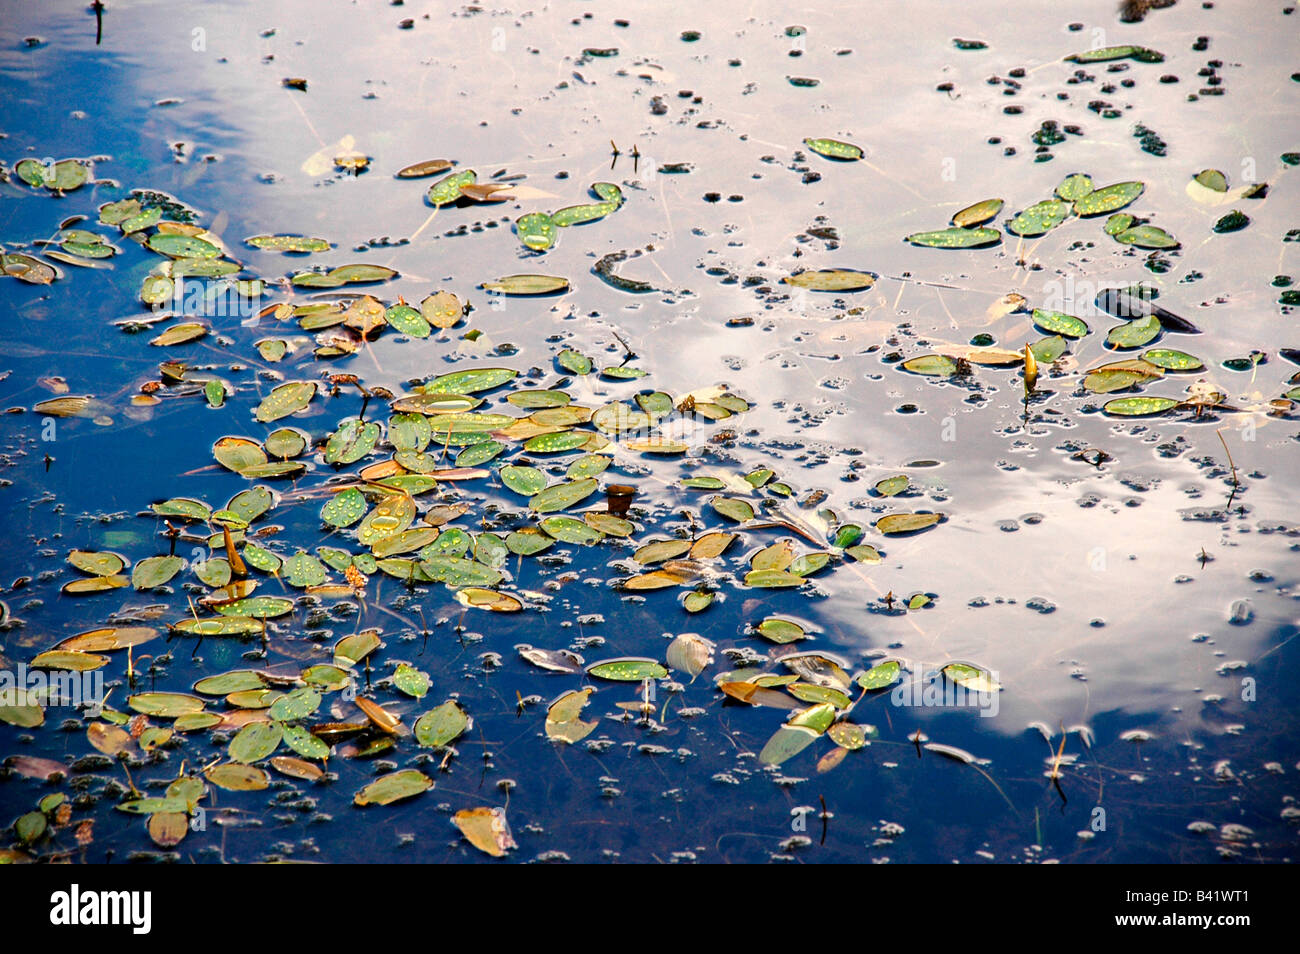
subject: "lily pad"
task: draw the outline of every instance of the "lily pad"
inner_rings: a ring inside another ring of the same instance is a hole
[[[969,228],[956,227],[948,229],[918,232],[906,236],[904,240],[916,246],[947,249],[960,249],[984,247],[1000,243],[1002,237],[1000,231],[994,228],[982,227]]]
[[[567,278],[537,274],[517,274],[482,283],[480,287],[487,291],[509,296],[522,296],[545,295],[566,291],[570,288]]]
[[[668,677],[668,669],[653,659],[633,657],[622,658],[600,661],[589,666],[585,672],[592,677],[613,681],[638,682],[650,679],[662,679]]]
[[[865,290],[873,286],[878,277],[875,273],[849,269],[824,269],[813,271],[804,271],[782,278],[783,283],[815,291],[840,292],[848,292]]]
[[[828,138],[806,138],[802,141],[811,151],[828,158],[839,160],[851,161],[861,159],[864,154],[862,148],[850,143]]]

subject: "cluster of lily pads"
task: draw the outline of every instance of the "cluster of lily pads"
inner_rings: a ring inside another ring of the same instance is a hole
[[[1166,375],[1192,374],[1206,370],[1203,360],[1193,354],[1171,347],[1148,347],[1166,334],[1195,335],[1201,333],[1191,322],[1153,303],[1159,292],[1148,286],[1134,286],[1128,289],[1110,289],[1098,294],[1095,305],[1121,320],[1106,333],[1104,348],[1111,352],[1126,353],[1130,356],[1081,370],[1081,384],[1086,392],[1100,395],[1129,390],[1135,393],[1111,399],[1102,406],[1103,413],[1125,417],[1158,415],[1179,408],[1200,415],[1211,410],[1230,412],[1252,409],[1279,415],[1291,414],[1300,398],[1300,371],[1290,376],[1285,393],[1261,406],[1244,409],[1226,404],[1227,394],[1202,377],[1190,383],[1183,398],[1138,394],[1145,385],[1163,380]],[[1030,317],[1034,326],[1049,336],[1025,344],[1022,352],[983,344],[948,348],[946,352],[932,352],[901,360],[900,367],[914,374],[944,378],[973,374],[974,366],[1021,366],[1025,373],[1027,395],[1034,390],[1038,364],[1052,365],[1068,351],[1070,344],[1093,333],[1084,319],[1059,311],[1033,307]],[[1226,360],[1223,365],[1232,371],[1252,370],[1266,357],[1258,351],[1248,358]],[[1293,349],[1281,349],[1281,355],[1300,364],[1300,353]],[[1014,311],[1028,304],[1017,294]]]
[[[1144,192],[1144,184],[1136,181],[1121,182],[1098,188],[1087,174],[1074,174],[1067,177],[1056,187],[1054,197],[1029,205],[1005,223],[1006,230],[1017,237],[1032,238],[1043,236],[1060,225],[1072,214],[1083,219],[1111,213],[1103,229],[1119,243],[1145,249],[1173,249],[1179,246],[1177,240],[1162,229],[1139,221],[1132,215],[1118,212],[1134,201]],[[1002,198],[989,198],[962,209],[953,216],[950,228],[912,233],[904,239],[913,245],[937,248],[975,248],[995,245],[1001,242],[1001,232],[984,224],[996,217],[1005,205]]]

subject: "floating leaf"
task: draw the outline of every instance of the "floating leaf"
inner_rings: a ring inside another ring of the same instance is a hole
[[[496,280],[482,283],[480,287],[485,290],[511,296],[547,295],[569,290],[569,281],[561,277],[536,274],[517,274],[503,277]]]
[[[132,570],[132,582],[135,589],[140,590],[150,589],[164,585],[184,567],[185,562],[180,556],[156,556],[141,560]]]
[[[966,690],[982,693],[996,692],[1001,688],[991,672],[983,668],[963,663],[955,662],[945,666],[942,671],[946,677]]]
[[[1194,356],[1183,352],[1171,349],[1152,349],[1143,353],[1142,360],[1163,369],[1177,371],[1193,371],[1200,370],[1204,366],[1202,361]]]
[[[1103,411],[1109,414],[1121,416],[1143,416],[1159,414],[1176,406],[1179,402],[1173,398],[1136,396],[1115,399],[1108,402],[1103,406]]]
[[[593,677],[613,681],[638,682],[650,679],[662,679],[668,677],[668,671],[659,663],[653,659],[633,657],[624,657],[594,663],[586,669],[587,674]]]
[[[321,695],[316,689],[309,687],[301,687],[276,698],[270,707],[268,714],[270,718],[279,722],[291,722],[309,717],[317,711],[321,702]]]
[[[119,573],[125,566],[125,560],[118,554],[107,552],[72,550],[67,557],[68,563],[80,570],[87,573],[99,576],[109,576]]]
[[[165,692],[145,692],[128,697],[127,705],[136,712],[151,716],[170,718],[186,714],[200,712],[205,706],[204,701],[197,697],[185,694]]]
[[[213,784],[223,789],[231,791],[261,791],[269,786],[270,777],[264,770],[257,766],[234,762],[215,765],[204,771],[204,777]]]
[[[557,225],[547,213],[531,212],[520,217],[515,223],[516,233],[524,246],[535,251],[545,251],[553,246],[557,235]]]
[[[1059,225],[1070,212],[1070,203],[1057,199],[1049,199],[1034,204],[1016,215],[1007,225],[1008,231],[1018,236],[1027,237],[1034,237],[1042,235]]]
[[[520,612],[524,607],[522,601],[509,594],[494,590],[470,586],[456,590],[457,601],[468,608],[484,609],[495,612]]]
[[[922,375],[946,377],[955,374],[959,368],[956,360],[948,356],[940,354],[927,354],[908,359],[902,363],[902,367],[909,372]]]
[[[357,806],[378,805],[387,805],[419,794],[434,787],[434,782],[421,772],[414,769],[406,769],[390,773],[379,778],[362,788],[354,797],[354,802]]]
[[[1033,323],[1045,332],[1071,338],[1080,338],[1088,334],[1088,326],[1079,318],[1061,312],[1035,308],[1032,313]]]
[[[329,250],[330,246],[328,241],[324,239],[293,235],[258,235],[246,239],[246,244],[259,249],[295,253],[306,253],[321,252]]]
[[[961,210],[954,215],[951,221],[953,226],[959,229],[966,229],[980,225],[994,218],[1001,210],[1004,204],[1004,200],[1000,198],[992,198],[980,201]]]
[[[364,422],[356,418],[350,418],[344,422],[330,438],[325,448],[325,459],[328,464],[347,465],[357,462],[374,450],[382,432],[379,424],[372,422]]]
[[[996,244],[1001,241],[1001,234],[997,229],[985,227],[971,228],[954,227],[942,230],[917,232],[906,236],[904,240],[914,245],[925,247],[951,249],[976,248]]]
[[[669,666],[693,678],[703,672],[714,659],[714,643],[696,633],[682,633],[668,645],[667,661]]]
[[[507,850],[518,847],[510,831],[503,808],[480,807],[458,811],[452,818],[453,822],[472,845],[492,857],[504,857]]]
[[[1116,348],[1136,348],[1144,346],[1159,336],[1162,330],[1161,322],[1154,316],[1143,318],[1128,322],[1111,329],[1107,336],[1107,343]]]
[[[470,721],[468,717],[455,701],[447,701],[422,715],[416,722],[413,729],[416,738],[421,746],[436,748],[447,745],[453,741],[469,727]]]
[[[1164,55],[1156,51],[1141,46],[1131,45],[1120,45],[1093,49],[1065,57],[1067,61],[1078,63],[1094,63],[1129,58],[1148,63],[1158,63],[1164,61]]]
[[[46,669],[76,672],[87,672],[101,668],[109,662],[109,657],[84,652],[55,649],[38,654],[29,664],[30,669]]]
[[[1127,181],[1113,184],[1096,190],[1074,202],[1074,213],[1084,217],[1114,212],[1126,206],[1138,198],[1144,190],[1144,183],[1136,181]]]
[[[422,386],[420,390],[429,395],[445,395],[448,401],[473,401],[462,396],[493,389],[511,381],[519,372],[505,368],[478,368],[469,370],[448,373],[437,377]],[[441,413],[458,413],[472,408],[455,408],[448,406]],[[431,406],[420,410],[421,413],[434,414],[438,409]]]
[[[783,278],[782,283],[815,291],[848,292],[864,290],[873,286],[878,277],[875,273],[848,269],[824,269],[813,271],[803,271]]]
[[[316,394],[316,383],[309,381],[294,381],[277,386],[262,400],[255,412],[256,420],[263,422],[275,421],[305,409]]]
[[[1072,203],[1090,194],[1094,188],[1093,180],[1089,176],[1082,174],[1073,174],[1065,178],[1055,189],[1055,194],[1061,199]]]
[[[794,621],[778,617],[768,617],[758,624],[755,628],[760,635],[774,643],[785,644],[806,638],[808,634],[804,628]]]
[[[755,515],[753,507],[746,501],[740,498],[716,496],[710,500],[711,507],[718,513],[728,519],[741,523],[753,519]]]
[[[802,586],[805,582],[803,578],[785,570],[771,569],[759,569],[748,572],[744,579],[744,585],[762,588],[782,588]]]
[[[856,681],[860,688],[869,691],[873,691],[885,688],[893,684],[899,677],[901,670],[900,663],[896,660],[888,660],[874,666],[869,670],[859,675]]]
[[[405,663],[398,665],[393,676],[393,683],[395,687],[404,693],[418,699],[427,694],[431,684],[427,674]]]
[[[540,513],[548,513],[571,508],[595,492],[597,485],[596,478],[586,478],[549,486],[533,495],[529,503],[530,510]]]
[[[272,754],[282,741],[282,729],[278,724],[271,722],[253,722],[244,726],[231,741],[228,747],[228,754],[232,761],[244,763],[255,762]]]
[[[864,154],[862,148],[853,144],[828,138],[806,138],[802,141],[811,151],[831,159],[851,161],[861,159]]]
[[[603,537],[602,533],[585,522],[569,517],[552,516],[541,521],[541,528],[548,534],[560,541],[577,545],[589,546],[599,542]]]
[[[452,168],[453,164],[450,160],[442,159],[431,159],[409,165],[401,169],[395,174],[397,178],[420,178],[438,174]]]
[[[1176,238],[1160,228],[1150,225],[1140,225],[1127,228],[1113,236],[1118,242],[1146,249],[1162,249],[1177,248],[1180,244]]]
[[[905,475],[898,475],[883,479],[875,484],[875,489],[881,496],[893,496],[907,489],[910,485],[910,479]]]
[[[938,513],[901,513],[886,516],[877,521],[875,525],[876,529],[885,534],[897,534],[908,533],[928,528],[936,524],[941,520],[943,515]]]

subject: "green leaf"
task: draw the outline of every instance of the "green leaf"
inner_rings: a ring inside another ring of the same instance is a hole
[[[901,669],[900,663],[896,660],[888,660],[859,675],[856,681],[860,688],[869,691],[883,689],[893,684],[899,677]]]
[[[1081,174],[1075,174],[1066,177],[1055,189],[1056,196],[1067,202],[1074,202],[1090,194],[1094,188],[1093,180],[1089,176]]]
[[[716,496],[710,500],[710,504],[714,510],[722,516],[730,520],[741,523],[753,519],[755,515],[755,511],[750,503],[741,498]]]
[[[1152,349],[1143,353],[1142,359],[1155,366],[1166,370],[1181,371],[1195,371],[1204,367],[1203,362],[1195,356],[1179,351],[1171,349]]]
[[[1030,344],[1030,349],[1036,361],[1042,364],[1050,364],[1056,361],[1066,350],[1068,346],[1063,337],[1056,335],[1048,338],[1044,338]]]
[[[1228,185],[1226,177],[1221,171],[1214,169],[1205,169],[1193,176],[1195,181],[1206,188],[1216,192],[1222,193],[1227,191]]]
[[[363,494],[356,488],[348,488],[334,495],[322,508],[321,517],[324,522],[334,527],[345,528],[354,524],[365,515],[366,503]]]
[[[520,217],[515,223],[515,232],[524,246],[535,251],[545,251],[553,246],[557,235],[557,226],[549,214],[538,212],[531,212]]]
[[[303,550],[299,550],[294,556],[285,561],[284,570],[284,578],[289,585],[301,588],[320,585],[324,583],[327,577],[326,569],[319,559]]]
[[[506,449],[504,444],[494,440],[480,442],[469,446],[457,454],[455,461],[456,467],[474,467],[490,461],[499,455]]]
[[[1158,63],[1164,61],[1164,55],[1148,48],[1134,45],[1120,45],[1094,49],[1067,56],[1065,60],[1077,63],[1094,63],[1129,58],[1148,63]]]
[[[1152,315],[1147,317],[1127,322],[1111,329],[1107,336],[1107,343],[1117,348],[1136,348],[1144,346],[1153,340],[1161,333],[1162,327],[1159,320],[1156,316]]]
[[[228,747],[228,754],[232,761],[244,763],[253,763],[272,754],[279,746],[282,739],[282,728],[274,722],[263,723],[259,722],[251,722],[244,726],[231,741]]]
[[[421,386],[420,390],[426,394],[466,395],[493,389],[511,381],[519,373],[515,370],[504,368],[479,368],[449,373],[437,377]],[[435,408],[427,408],[422,413],[433,414],[437,412]],[[442,413],[447,413],[454,409],[447,408]]]
[[[344,422],[330,438],[325,449],[325,461],[331,464],[349,465],[358,461],[373,451],[382,433],[379,423],[364,422],[356,418],[350,418]]]
[[[596,478],[586,478],[553,485],[538,492],[531,499],[529,505],[531,510],[540,513],[548,513],[570,508],[594,493],[597,487]]]
[[[662,679],[668,677],[668,670],[655,660],[647,658],[625,657],[616,659],[600,661],[589,666],[585,672],[592,677],[613,681],[638,682],[650,679]]]
[[[510,296],[546,295],[569,290],[569,283],[566,278],[537,274],[517,274],[500,278],[496,280],[482,283],[480,287],[487,291]]]
[[[354,802],[357,806],[378,805],[387,805],[422,793],[434,787],[434,782],[418,770],[412,769],[404,769],[385,775],[363,787],[354,797]]]
[[[896,495],[907,489],[910,485],[910,479],[905,475],[898,475],[892,477],[886,478],[876,483],[875,490],[880,494],[887,497]]]
[[[295,253],[304,253],[321,252],[329,250],[330,246],[328,241],[324,239],[293,235],[257,235],[245,240],[248,245],[259,249]]]
[[[779,644],[787,644],[807,637],[807,633],[803,627],[797,623],[780,617],[768,617],[756,626],[756,631],[762,636],[772,642]]]
[[[961,210],[954,215],[951,221],[953,226],[960,229],[968,229],[982,224],[994,218],[1001,210],[1004,204],[1004,200],[1000,198],[992,198],[980,201]]]
[[[963,663],[951,663],[943,668],[942,672],[949,679],[965,689],[981,693],[995,692],[1001,689],[1000,685],[989,671],[980,667]]]
[[[617,203],[607,202],[571,206],[560,209],[550,214],[550,219],[556,227],[566,227],[598,220],[616,211],[618,207]]]
[[[862,148],[853,144],[829,138],[806,138],[802,141],[812,151],[827,158],[850,161],[861,159],[864,154]]]
[[[1070,338],[1081,338],[1089,333],[1088,325],[1079,318],[1061,312],[1035,308],[1032,313],[1033,323],[1045,332]]]
[[[499,571],[472,560],[459,557],[438,555],[420,562],[419,565],[430,581],[443,583],[456,588],[467,586],[482,587],[492,587],[501,582],[504,577]]]
[[[277,386],[262,400],[255,412],[256,420],[263,422],[269,422],[277,420],[305,409],[316,393],[316,383],[309,381],[294,381]]]
[[[876,529],[885,534],[896,534],[909,533],[928,528],[935,525],[941,520],[943,515],[939,513],[900,513],[886,516],[877,521],[875,525]]]
[[[1001,243],[1001,234],[997,229],[985,227],[971,228],[954,227],[942,230],[917,232],[906,236],[904,240],[914,245],[933,248],[954,249],[977,248]]]
[[[1138,198],[1144,190],[1144,183],[1137,181],[1128,181],[1114,184],[1098,189],[1075,201],[1074,206],[1075,214],[1084,217],[1114,212],[1126,206]]]
[[[958,365],[955,359],[941,354],[927,354],[908,359],[902,363],[902,367],[909,372],[921,375],[947,377],[955,374],[958,369]]]
[[[432,332],[431,326],[419,310],[408,305],[402,304],[395,304],[386,309],[384,318],[398,333],[417,339],[427,338]]]
[[[314,735],[304,725],[282,725],[283,742],[293,751],[303,758],[322,760],[329,756],[330,748],[324,741]]]
[[[1034,204],[1016,215],[1007,225],[1008,231],[1018,236],[1027,237],[1034,237],[1042,235],[1059,225],[1066,218],[1070,211],[1070,204],[1058,199],[1049,199]]]
[[[814,742],[820,734],[812,729],[801,726],[782,725],[763,747],[759,754],[759,762],[770,765],[779,765],[798,754]]]
[[[560,367],[574,374],[581,375],[589,374],[593,369],[593,364],[590,358],[572,349],[564,349],[556,356],[556,360]]]
[[[431,684],[428,675],[405,663],[400,663],[394,673],[393,682],[395,687],[404,693],[418,699],[427,694]]]
[[[179,556],[154,556],[142,560],[132,569],[132,583],[136,590],[150,589],[164,585],[183,568],[185,561]]]
[[[802,586],[805,582],[803,578],[785,570],[771,569],[759,569],[748,572],[744,579],[744,585],[761,588],[790,588]]]
[[[1136,396],[1115,399],[1108,402],[1103,406],[1103,411],[1109,414],[1121,416],[1143,416],[1160,414],[1176,406],[1179,402],[1173,398]]]
[[[470,719],[455,701],[447,701],[425,713],[415,722],[413,729],[415,737],[421,746],[436,748],[447,745],[463,733],[470,726]]]
[[[145,244],[152,250],[173,258],[191,258],[208,259],[217,257],[222,253],[218,247],[196,236],[162,233],[154,233]]]
[[[1163,229],[1150,225],[1140,225],[1124,229],[1113,237],[1119,242],[1145,249],[1162,249],[1177,248],[1180,244],[1176,238],[1168,233]]]
[[[432,184],[427,192],[428,201],[437,208],[460,200],[462,186],[475,184],[477,179],[476,172],[470,168],[449,175]]]
[[[316,712],[321,702],[321,695],[316,689],[309,687],[302,687],[278,697],[271,705],[268,712],[270,718],[279,722],[291,722],[306,718]]]
[[[549,535],[560,541],[584,546],[596,544],[603,538],[603,533],[584,522],[570,517],[554,516],[541,521],[541,528]]]
[[[536,468],[522,465],[508,465],[500,469],[499,474],[504,485],[511,490],[524,496],[532,497],[546,487],[547,481],[546,475]]]

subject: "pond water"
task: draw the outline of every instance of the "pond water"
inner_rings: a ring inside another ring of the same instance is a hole
[[[1300,737],[1296,392],[1299,342],[1286,276],[1297,276],[1297,25],[1291,6],[1216,0],[1153,10],[1122,23],[1114,2],[824,4],[796,15],[783,5],[79,2],[11,5],[0,42],[0,232],[8,271],[56,265],[49,283],[0,278],[0,669],[13,674],[71,635],[151,626],[157,635],[131,649],[97,649],[109,694],[102,713],[58,703],[0,707],[4,859],[486,862],[505,836],[488,832],[485,813],[512,830],[516,861],[1277,862],[1295,857]],[[385,393],[408,395],[440,374],[490,367],[517,371],[472,413],[539,414],[506,398],[528,389],[563,390],[572,406],[630,403],[558,427],[589,442],[561,453],[524,449],[509,431],[500,456],[445,474],[459,455],[462,430],[435,411],[426,454],[398,444]],[[308,592],[320,564],[254,567],[255,597],[289,597],[264,634],[201,637],[173,630],[223,581],[220,515],[234,494],[262,485],[274,493],[247,531],[255,563],[326,549],[327,587]],[[604,512],[607,487],[635,487],[628,525],[597,516],[595,544],[558,541],[535,557],[502,544],[537,525],[528,498],[507,487],[500,468],[531,465],[552,485],[585,453],[610,461],[596,491],[559,510]],[[365,505],[413,502],[447,549],[393,552],[450,573],[450,582],[399,579],[367,559],[355,525],[330,527],[320,508],[345,486]],[[240,264],[266,285],[208,306],[140,301],[181,247]],[[445,290],[468,307],[456,325],[420,336],[309,320],[370,294],[385,308]],[[294,427],[311,442],[294,473],[247,475],[214,462],[214,442]],[[671,554],[665,589],[627,590],[650,541],[739,536],[719,557]],[[446,175],[399,179],[398,169],[437,157],[509,194],[433,206],[425,192]],[[991,245],[939,249],[907,240],[994,196]],[[523,657],[519,645],[581,655],[585,666],[626,656],[661,663],[624,681],[547,669]],[[70,595],[70,551],[121,554],[127,585]],[[599,219],[551,229],[554,245],[536,252],[515,226],[527,214],[606,202]],[[384,438],[354,462],[326,462],[326,440],[350,419],[384,424]],[[175,711],[137,719],[152,692],[195,693],[224,721],[174,727]],[[359,472],[402,454],[442,478],[412,497]],[[421,715],[450,701],[473,720],[448,744],[422,745]],[[545,296],[495,295],[480,285],[517,273],[567,278],[567,290]],[[344,289],[289,281],[354,262],[397,271]],[[782,278],[832,268],[872,273],[860,290],[811,290]],[[382,645],[327,685],[339,639],[376,629]],[[49,159],[91,162],[89,182],[64,194],[38,184]],[[254,669],[259,699],[193,692],[197,680]],[[1074,216],[1073,181],[1086,204],[1092,186],[1141,182],[1125,203]],[[1062,191],[1054,227],[1016,236],[1016,214]],[[378,778],[431,788],[387,805],[353,803]],[[1141,286],[1131,326],[1096,306],[1100,290]],[[289,254],[245,241],[263,234],[322,237],[323,252]],[[174,554],[186,562],[165,583],[129,582],[145,558]],[[272,388],[317,382],[311,401],[277,420]],[[165,522],[150,506],[176,498],[204,501],[206,519]],[[889,514],[942,513],[941,522],[908,534],[874,526]],[[799,622],[807,638],[773,643],[754,628],[772,616]],[[655,415],[657,429],[634,400],[655,391],[698,405]],[[119,227],[135,207],[199,228]],[[901,681],[860,689],[858,674],[897,659]],[[206,334],[175,345],[150,343],[179,322],[202,322]],[[820,156],[803,141],[827,139],[861,147],[857,159]],[[1159,413],[1127,417],[1111,400],[1155,396]],[[244,727],[298,734],[261,754]],[[757,512],[738,524],[709,503],[739,497]],[[1064,312],[1087,323],[1087,334],[1052,341]],[[64,228],[97,232],[117,254],[101,254]],[[1034,345],[1037,381],[1026,398],[1025,344]],[[310,710],[262,709],[284,691]],[[958,682],[994,690],[954,705]],[[649,454],[647,431],[683,444]],[[1087,378],[1108,362],[1152,361]]]

